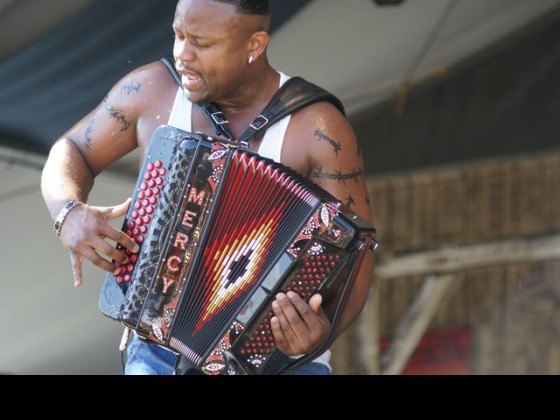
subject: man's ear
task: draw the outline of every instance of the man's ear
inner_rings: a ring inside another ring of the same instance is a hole
[[[259,31],[252,34],[250,39],[249,46],[248,56],[252,57],[253,61],[259,58],[265,51],[267,47],[270,40],[270,37],[268,33],[264,31]]]

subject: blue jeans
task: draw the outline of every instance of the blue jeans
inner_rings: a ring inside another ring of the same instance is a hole
[[[176,361],[176,355],[172,352],[154,343],[141,340],[134,335],[127,347],[127,361],[125,365],[125,375],[173,375]],[[321,363],[309,362],[301,365],[288,372],[289,375],[328,375],[331,373],[329,368]]]

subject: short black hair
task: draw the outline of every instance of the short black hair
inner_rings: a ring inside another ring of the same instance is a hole
[[[216,1],[233,5],[236,7],[236,12],[242,14],[265,16],[270,15],[270,11],[269,4],[268,0],[213,0]]]

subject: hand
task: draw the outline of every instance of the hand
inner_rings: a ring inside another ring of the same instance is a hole
[[[286,294],[281,293],[277,295],[276,299],[272,304],[272,308],[275,316],[271,318],[271,328],[278,349],[287,356],[293,356],[310,353],[321,345],[324,341],[330,329],[330,323],[321,307],[322,299],[322,295],[316,294],[310,298],[308,305],[299,295],[291,291]]]
[[[80,287],[83,281],[82,264],[85,258],[101,269],[113,273],[117,272],[119,268],[116,263],[112,263],[111,259],[124,264],[128,258],[125,250],[117,250],[113,244],[108,243],[105,239],[109,239],[120,244],[126,249],[133,253],[138,252],[138,245],[126,234],[110,225],[108,221],[126,215],[131,202],[130,197],[124,203],[109,207],[97,207],[84,204],[76,207],[68,214],[63,224],[60,237],[66,250],[70,255],[75,287]],[[108,258],[106,260],[102,255]]]

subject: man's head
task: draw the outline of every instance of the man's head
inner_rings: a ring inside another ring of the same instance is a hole
[[[238,13],[243,14],[265,16],[270,16],[270,11],[269,4],[268,0],[213,0],[218,2],[230,4],[235,6]]]
[[[234,7],[237,14],[251,16],[260,17],[263,27],[259,30],[267,31],[269,30],[270,22],[270,9],[268,0],[212,0],[217,2],[222,3],[228,4]]]
[[[240,90],[268,65],[266,50],[269,42],[270,12],[267,0],[178,0],[173,26],[175,36],[174,53],[177,69],[181,73],[184,87],[192,102],[211,101],[233,98],[237,95],[236,89]]]

